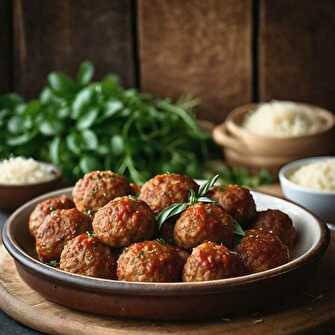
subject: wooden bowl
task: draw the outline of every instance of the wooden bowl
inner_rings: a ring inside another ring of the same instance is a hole
[[[288,201],[261,193],[253,192],[258,210],[269,208],[276,208],[284,211],[290,215],[299,234],[299,238],[291,261],[279,267],[259,273],[233,278],[211,281],[187,283],[150,283],[128,282],[93,278],[64,272],[41,263],[34,257],[34,242],[29,234],[27,222],[29,215],[37,203],[50,197],[65,194],[70,196],[72,189],[68,188],[44,195],[27,203],[12,214],[3,228],[3,241],[6,248],[15,260],[17,270],[22,279],[35,290],[49,300],[62,305],[87,312],[120,317],[154,320],[189,320],[210,319],[243,312],[250,312],[275,304],[281,297],[292,295],[311,279],[321,257],[324,253],[329,243],[329,232],[327,226],[306,210]]]
[[[229,115],[224,123],[217,126],[213,131],[213,137],[216,142],[221,145],[237,151],[258,155],[259,156],[280,157],[284,156],[290,158],[288,161],[308,156],[327,155],[331,154],[335,152],[335,146],[333,145],[335,138],[335,116],[330,112],[315,106],[307,105],[314,108],[317,113],[325,120],[326,126],[324,130],[314,134],[303,136],[284,138],[268,137],[254,134],[243,128],[241,124],[247,114],[258,106],[257,104],[248,104],[234,109]]]
[[[53,173],[54,177],[47,181],[28,184],[20,185],[0,184],[0,209],[7,212],[10,212],[17,208],[28,201],[40,195],[54,190],[61,186],[62,178],[62,174],[60,170],[53,165],[42,162],[49,166]]]

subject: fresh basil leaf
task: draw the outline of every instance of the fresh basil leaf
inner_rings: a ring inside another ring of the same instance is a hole
[[[204,183],[199,187],[199,189],[198,193],[199,197],[204,196],[205,196],[210,189],[214,186],[217,181],[219,177],[219,175],[216,175]]]
[[[34,133],[28,133],[28,132],[21,135],[14,137],[10,137],[8,138],[6,143],[10,146],[18,146],[24,144],[25,144],[31,140],[36,134]]]
[[[72,112],[71,117],[74,119],[78,119],[79,117],[92,102],[93,104],[94,92],[94,91],[92,87],[87,87],[83,89],[76,95],[76,96],[72,104]]]
[[[111,137],[111,152],[115,155],[119,156],[120,155],[124,152],[125,146],[123,137],[119,135],[115,135]]]
[[[234,221],[234,234],[237,235],[242,236],[246,236],[246,233],[245,232],[239,223],[235,220]]]
[[[102,120],[106,119],[118,113],[123,107],[123,106],[122,102],[114,99],[110,99],[105,103],[104,110],[102,117],[101,116]]]
[[[77,155],[79,155],[81,154],[80,141],[79,136],[75,133],[70,133],[66,138],[65,140],[68,148],[70,151]]]
[[[90,128],[94,123],[97,118],[99,113],[99,109],[97,108],[92,108],[88,110],[83,114],[82,113],[78,120],[76,125],[79,130]]]
[[[75,91],[76,87],[73,81],[66,75],[62,73],[58,72],[53,72],[48,75],[48,82],[51,89],[58,94],[62,96],[72,95]]]
[[[181,213],[182,212],[188,207],[188,204],[184,203],[176,203],[165,209],[158,215],[156,219],[158,224],[158,228],[160,231],[162,227],[164,222],[169,219],[169,218]]]
[[[59,165],[60,163],[60,148],[61,140],[59,137],[55,137],[50,143],[49,152],[51,160],[54,164]]]
[[[98,139],[96,135],[92,130],[86,129],[82,131],[81,132],[80,134],[83,148],[90,150],[96,150],[98,146]]]
[[[92,63],[87,61],[81,64],[77,75],[77,81],[79,85],[83,86],[89,84],[94,74],[94,67]]]
[[[83,173],[85,174],[92,171],[101,169],[101,165],[97,158],[90,156],[86,155],[82,157],[79,163],[79,165]]]
[[[41,133],[48,136],[57,135],[61,134],[64,129],[64,124],[62,121],[55,119],[46,119],[39,124],[39,129]]]
[[[16,116],[13,116],[9,119],[7,124],[7,128],[10,133],[15,134],[21,133],[24,129],[24,127],[22,123],[22,119],[20,116],[14,115]]]

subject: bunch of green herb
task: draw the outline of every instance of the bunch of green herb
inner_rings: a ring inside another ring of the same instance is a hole
[[[133,89],[126,89],[121,86],[115,76],[109,75],[99,82],[91,82],[94,71],[93,64],[86,62],[81,65],[75,80],[71,79],[64,73],[54,72],[49,74],[47,86],[43,89],[38,99],[26,102],[16,95],[0,96],[0,158],[5,158],[11,155],[22,155],[52,162],[61,168],[68,181],[73,182],[87,172],[99,169],[110,169],[120,174],[128,176],[134,182],[141,183],[156,174],[164,172],[175,172],[182,173],[201,179],[204,164],[208,159],[209,147],[213,145],[210,136],[199,128],[193,113],[194,101],[189,99],[173,103],[169,99],[161,100],[142,94]]]
[[[208,180],[203,183],[202,184],[197,192],[191,189],[189,193],[188,201],[183,203],[176,203],[172,205],[160,212],[156,218],[158,225],[159,232],[162,228],[164,223],[170,218],[181,213],[194,204],[199,202],[206,203],[217,203],[215,200],[211,199],[206,196],[208,192],[217,182],[219,178],[219,175],[215,175],[215,176]],[[235,219],[234,222],[234,234],[240,236],[245,236],[245,232],[240,225]]]
[[[230,167],[226,165],[219,161],[211,161],[206,164],[205,173],[205,178],[210,178],[214,174],[219,173],[220,177],[219,180],[222,185],[235,184],[250,188],[255,188],[262,185],[273,184],[274,180],[272,176],[267,169],[262,169],[257,173],[252,173],[247,169],[243,167]]]

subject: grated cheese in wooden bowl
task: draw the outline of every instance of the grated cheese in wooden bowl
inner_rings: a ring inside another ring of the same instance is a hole
[[[283,138],[309,135],[314,134],[323,130],[327,127],[326,120],[317,112],[321,109],[304,104],[285,101],[270,101],[272,102],[262,104],[257,108],[249,113],[243,122],[242,127],[255,134],[266,136]]]
[[[39,162],[31,158],[17,157],[14,157],[0,161],[0,184],[13,185],[19,185],[30,184],[49,181],[55,177],[55,170],[52,166],[45,163]]]

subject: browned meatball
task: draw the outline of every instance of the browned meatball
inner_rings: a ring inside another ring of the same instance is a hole
[[[45,200],[37,204],[37,205],[30,215],[29,222],[29,230],[31,235],[35,237],[37,229],[42,223],[45,217],[53,211],[57,209],[67,209],[74,208],[75,206],[72,200],[68,196],[62,195],[57,197]]]
[[[222,187],[215,187],[208,192],[208,196],[216,201],[231,215],[240,223],[246,225],[256,216],[256,207],[255,202],[249,190],[246,188],[236,185],[229,185]]]
[[[185,256],[181,255],[176,248],[166,244],[162,244],[159,240],[136,243],[125,249],[119,258],[117,264],[117,275],[119,280],[145,282],[175,282],[181,280],[182,269],[185,262]]]
[[[147,203],[150,207],[156,214],[175,203],[183,202],[187,201],[189,195],[189,191],[192,189],[196,191],[199,187],[191,177],[181,175],[173,174],[164,174],[156,176],[148,181],[142,186],[140,194],[140,198]]]
[[[174,239],[177,245],[180,247],[188,249],[196,246],[205,241],[221,242],[228,246],[231,246],[233,242],[233,232],[234,230],[233,221],[230,215],[221,207],[217,205],[209,203],[196,203],[185,210],[177,221],[174,228]]]
[[[266,231],[271,232],[278,236],[285,245],[287,245],[290,250],[292,250],[294,246],[297,237],[297,233],[293,225],[292,221],[288,215],[279,210],[274,210],[271,209],[257,213],[254,229],[260,229]]]
[[[243,264],[248,272],[253,273],[264,271],[281,265],[287,263],[289,260],[289,251],[286,245],[284,245],[276,235],[268,232],[257,230],[248,230],[247,236],[243,237],[238,245],[237,244],[236,250],[241,256]]]
[[[202,244],[193,249],[191,256],[188,258],[183,270],[183,281],[187,282],[194,281],[204,281],[220,279],[239,276],[243,274],[243,265],[240,256],[235,252],[229,251],[227,247],[209,241]]]
[[[130,185],[126,178],[110,171],[94,171],[87,174],[75,184],[73,191],[73,198],[78,210],[85,213],[95,213],[100,208],[107,204],[108,202],[117,197],[127,195],[131,193]]]
[[[153,236],[155,225],[155,220],[154,215],[149,206],[144,201],[125,196],[117,198],[111,201],[97,212],[93,221],[93,229],[99,239],[103,242],[113,247],[118,247],[127,246],[132,243],[149,239]]]
[[[88,230],[90,230],[91,226],[89,217],[79,211],[75,208],[71,209],[55,210],[46,217],[38,229],[36,235],[36,250],[40,260],[46,262],[52,260],[58,260],[66,242],[78,235]]]
[[[95,277],[114,279],[116,278],[116,258],[109,247],[98,240],[97,238],[86,233],[83,233],[67,242],[61,254],[60,263],[60,269],[69,272],[84,275]]]
[[[132,195],[136,196],[140,194],[141,188],[141,186],[137,184],[133,183],[130,183],[130,185],[131,195]]]

